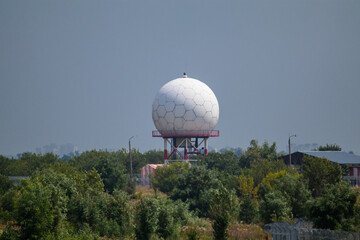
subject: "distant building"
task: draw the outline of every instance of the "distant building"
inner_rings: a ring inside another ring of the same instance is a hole
[[[140,169],[141,171],[141,184],[144,185],[150,185],[151,183],[151,181],[150,176],[154,175],[156,171],[157,168],[160,167],[164,166],[164,164],[148,164],[146,165]]]
[[[291,154],[291,164],[290,161],[289,155],[282,156],[281,159],[283,159],[286,165],[290,165],[301,166],[303,165],[303,159],[304,155],[321,158],[325,158],[330,161],[343,165],[347,166],[349,169],[349,175],[344,177],[344,179],[350,180],[353,186],[360,186],[360,156],[342,151],[298,151]]]
[[[69,143],[61,145],[58,145],[53,143],[40,147],[36,148],[36,154],[41,154],[52,153],[60,156],[67,155],[76,154],[74,153],[78,152],[78,147],[73,145],[74,144]]]

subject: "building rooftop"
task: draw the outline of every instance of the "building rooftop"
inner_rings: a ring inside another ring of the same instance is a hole
[[[325,158],[333,162],[335,162],[341,164],[360,164],[360,156],[342,151],[298,151],[301,153],[312,156],[321,158]]]

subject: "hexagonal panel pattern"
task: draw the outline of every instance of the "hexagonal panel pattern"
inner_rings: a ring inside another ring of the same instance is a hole
[[[195,114],[193,110],[189,110],[185,113],[184,118],[186,121],[193,121],[195,120],[197,116]]]
[[[165,108],[167,112],[173,112],[173,111],[175,107],[175,102],[173,101],[169,101],[165,103]]]
[[[176,105],[176,106],[174,111],[175,117],[183,117],[186,111],[184,105]]]
[[[163,134],[170,134],[174,135],[187,133],[193,135],[202,134],[206,131],[210,131],[214,129],[219,119],[219,106],[215,95],[209,87],[201,81],[191,78],[178,78],[167,83],[160,89],[155,98],[152,107],[152,117],[155,125],[158,131]]]

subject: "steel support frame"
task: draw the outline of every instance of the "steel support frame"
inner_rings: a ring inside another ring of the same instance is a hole
[[[204,137],[195,138],[195,142],[198,143],[194,145],[192,141],[191,140],[195,137],[181,137],[182,141],[181,142],[177,144],[173,144],[169,139],[170,138],[163,137],[164,143],[164,160],[165,164],[167,164],[172,156],[177,153],[181,158],[183,162],[189,162],[189,160],[192,156],[197,155],[202,155],[200,148],[203,143],[204,147],[204,155],[208,155],[208,137]],[[168,144],[169,144],[172,150],[171,151],[169,155],[168,152]],[[193,152],[189,155],[189,148],[193,148]],[[184,152],[183,153],[178,149],[180,148],[184,148]],[[173,138],[175,142],[176,141],[180,138]],[[199,144],[198,141],[199,138],[202,139]]]

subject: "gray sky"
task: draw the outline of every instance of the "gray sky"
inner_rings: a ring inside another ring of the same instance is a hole
[[[0,154],[14,154],[26,151],[35,151],[36,147],[51,143],[63,144],[69,142],[79,146],[80,150],[127,147],[128,138],[135,135],[132,145],[142,151],[162,148],[162,139],[151,137],[151,131],[155,129],[151,116],[152,101],[162,85],[171,80],[182,76],[184,71],[191,77],[201,80],[213,90],[219,100],[220,116],[218,126],[221,136],[210,140],[210,146],[218,148],[226,146],[247,148],[251,139],[276,141],[279,150],[285,150],[289,133],[299,135],[292,141],[297,144],[308,143],[336,143],[347,151],[351,150],[360,155],[360,1],[321,0],[281,1],[215,1],[209,0],[183,1],[98,1],[82,0],[72,1],[0,0]]]

